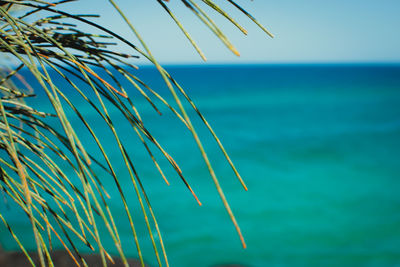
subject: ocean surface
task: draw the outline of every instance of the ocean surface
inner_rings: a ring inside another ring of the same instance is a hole
[[[165,159],[155,152],[170,182],[170,186],[166,185],[131,128],[114,110],[110,112],[136,166],[159,222],[171,266],[216,266],[226,264],[239,264],[246,266],[400,266],[400,65],[262,65],[222,66],[166,66],[168,70],[186,90],[217,133],[245,181],[249,190],[244,191],[212,137],[193,111],[188,112],[198,130],[228,199],[240,225],[248,247],[244,250],[226,212],[194,141],[183,125],[158,101],[163,116],[159,116],[133,88],[127,89],[141,113],[144,123],[177,162],[203,204],[199,206]],[[115,169],[121,180],[134,216],[140,218],[141,214],[131,182],[118,150],[112,149],[114,142],[104,126],[96,117],[94,111],[77,97],[74,101],[105,142],[107,151],[115,162]],[[104,175],[99,167],[100,178],[112,197],[109,203],[117,223],[125,251],[130,258],[137,256],[128,221],[111,177]],[[2,204],[1,212],[8,212],[7,218],[28,248],[35,248],[30,226],[22,212],[18,211],[11,202],[7,208]],[[171,98],[154,68],[143,67],[134,72],[165,97]],[[145,261],[155,267],[157,262],[142,219],[136,220]],[[6,249],[13,250],[19,248],[3,225],[0,232],[0,244]],[[41,99],[40,94],[31,104],[51,111],[49,104]],[[112,253],[117,253],[111,238],[104,232],[103,241]],[[87,135],[82,131],[82,139],[92,152],[100,156]]]

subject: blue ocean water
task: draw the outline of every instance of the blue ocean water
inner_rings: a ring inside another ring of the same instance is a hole
[[[156,153],[171,185],[167,186],[157,172],[129,124],[117,119],[117,126],[137,168],[158,219],[171,266],[213,266],[225,264],[240,264],[246,266],[400,266],[400,65],[248,65],[244,66],[170,66],[166,69],[182,84],[217,133],[249,188],[247,192],[243,190],[211,136],[193,111],[189,112],[203,140],[228,199],[242,229],[248,248],[243,249],[193,140],[183,126],[163,107],[161,117],[138,95],[134,100],[146,125],[180,165],[182,170],[203,204],[199,206],[169,165]],[[76,103],[102,138],[109,139],[108,153],[117,161],[116,172],[121,179],[134,215],[140,216],[137,200],[123,162],[118,165],[119,152],[111,148],[113,144],[111,134],[102,130],[104,125],[95,118],[95,113],[77,97]],[[137,256],[129,225],[115,189],[110,189],[110,206],[116,218],[124,248],[129,256]],[[141,78],[167,97],[168,93],[156,71],[149,67],[143,67],[136,72]],[[138,230],[146,262],[154,266],[156,262],[145,226],[138,220]],[[30,236],[31,228],[20,216],[9,216],[15,231],[24,236]],[[14,249],[18,246],[10,241],[10,234],[3,227],[0,233],[0,244],[7,249]],[[116,253],[112,240],[105,234],[102,238],[112,252]],[[107,188],[115,188],[110,176],[100,177]],[[45,109],[51,107],[38,97],[35,104]],[[82,133],[86,145],[90,146],[90,140]],[[111,116],[118,118],[117,112],[111,109]],[[26,241],[33,249],[33,239]]]

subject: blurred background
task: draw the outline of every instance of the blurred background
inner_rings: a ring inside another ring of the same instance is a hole
[[[240,59],[233,55],[180,1],[172,0],[168,2],[168,7],[172,10],[204,52],[210,63],[234,64],[255,63],[323,63],[344,62],[348,63],[361,62],[386,62],[395,63],[400,61],[400,35],[396,29],[400,23],[398,12],[400,4],[397,0],[387,0],[380,2],[371,0],[361,1],[349,1],[341,0],[325,2],[314,0],[307,0],[300,2],[289,0],[275,1],[265,0],[243,1],[237,2],[250,13],[262,24],[275,35],[275,39],[271,39],[239,11],[234,9],[227,1],[216,1],[219,6],[231,12],[233,17],[248,31],[248,36],[243,35],[238,29],[216,12],[206,7],[205,8],[240,52]],[[127,11],[127,15],[146,41],[157,59],[163,64],[203,64],[202,60],[169,16],[156,1],[133,1],[121,0],[116,2],[122,9]],[[134,36],[122,20],[107,1],[86,0],[79,3],[79,10],[76,10],[76,4],[72,3],[65,9],[81,14],[100,14],[101,18],[95,21],[104,22],[106,26],[130,40],[134,40]],[[147,63],[144,59],[138,62]]]
[[[215,13],[215,18],[241,53],[240,59],[233,55],[178,1],[171,0],[167,5],[173,9],[206,54],[208,64],[202,61],[167,14],[153,1],[119,1],[157,58],[185,89],[214,128],[248,186],[248,193],[243,190],[216,144],[199,119],[193,120],[199,130],[228,199],[243,231],[248,247],[243,249],[193,140],[185,129],[165,108],[160,118],[142,98],[135,99],[147,126],[178,162],[203,204],[200,208],[166,161],[162,163],[172,184],[167,187],[142,149],[127,124],[118,125],[124,141],[130,148],[158,219],[171,266],[214,266],[230,264],[245,266],[396,266],[400,264],[400,35],[398,29],[400,25],[400,2],[394,0],[380,1],[273,1],[249,1],[241,4],[277,37],[271,39],[238,12],[232,12],[249,32],[247,38]],[[125,37],[132,35],[105,1],[86,0],[79,3],[79,10],[73,2],[67,7],[76,13],[98,13],[103,17],[97,20]],[[138,76],[168,98],[168,92],[157,72],[143,58],[133,62],[139,65]],[[23,239],[33,249],[34,241],[30,235],[31,228],[20,216],[21,212],[11,207],[8,211],[15,231],[25,233]],[[117,221],[124,247],[129,257],[137,257],[127,221]],[[144,224],[138,222],[146,263],[156,264]],[[10,240],[9,233],[1,229],[0,242],[4,249],[13,250],[19,247]],[[116,216],[126,216],[117,196],[110,206]],[[128,175],[122,162],[117,174],[129,184]],[[51,107],[39,97],[34,104],[44,109]],[[130,194],[128,200],[139,213],[136,197]],[[105,236],[103,240],[114,253],[111,238]],[[109,152],[116,160],[121,156],[110,148]],[[110,133],[100,133],[113,144]],[[103,182],[113,188],[111,178]],[[126,47],[121,46],[120,51],[128,52]],[[117,111],[110,114],[118,119]],[[218,1],[225,8],[225,1]]]

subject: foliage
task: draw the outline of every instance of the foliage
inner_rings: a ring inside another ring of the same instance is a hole
[[[0,190],[16,203],[29,217],[37,246],[37,251],[43,266],[52,264],[50,252],[53,237],[60,241],[78,266],[86,265],[73,240],[78,239],[92,249],[100,253],[104,265],[112,259],[103,246],[98,228],[98,221],[104,223],[117,248],[124,263],[127,264],[115,220],[107,203],[109,195],[93,169],[94,165],[101,167],[113,178],[126,212],[140,259],[144,263],[132,214],[126,199],[126,194],[115,171],[113,160],[104,149],[108,144],[103,141],[78,106],[74,105],[59,83],[60,79],[69,84],[96,113],[112,133],[130,176],[134,191],[137,196],[149,233],[159,265],[168,264],[167,256],[157,221],[144,188],[126,147],[117,132],[116,123],[109,114],[110,106],[118,110],[143,144],[151,160],[163,178],[168,182],[153,152],[157,149],[175,170],[197,201],[201,204],[178,165],[147,128],[141,118],[139,107],[135,106],[121,80],[124,79],[144,97],[156,112],[160,113],[156,103],[162,103],[182,122],[191,133],[199,148],[220,196],[244,246],[245,242],[206,153],[182,101],[186,101],[201,119],[216,141],[243,187],[247,190],[243,181],[221,143],[209,124],[183,89],[154,58],[136,29],[113,0],[108,0],[123,18],[137,38],[138,45],[91,21],[92,15],[76,15],[63,11],[62,5],[74,0],[64,0],[51,3],[40,0],[0,0],[0,49],[4,58],[13,63],[2,68],[0,79]],[[245,34],[246,30],[212,0],[181,0],[234,54],[238,52],[203,8],[208,7],[218,12]],[[144,57],[155,66],[172,94],[175,103],[170,103],[140,79],[132,70],[138,69],[132,63],[137,56]],[[90,155],[80,137],[80,130],[71,124],[67,109],[71,109],[84,125],[101,152],[98,156]],[[29,106],[29,98],[34,97],[37,90],[42,90],[52,105],[54,112],[45,112]],[[167,5],[166,1],[156,0],[180,28],[202,58],[206,57]],[[130,47],[135,55],[119,53],[113,47],[115,41],[122,42]],[[4,216],[0,214],[1,219],[28,258],[26,251]],[[21,72],[26,69],[39,85],[34,91]],[[227,1],[242,12],[269,34],[252,16],[232,0]],[[90,26],[101,35],[79,30],[81,24]],[[79,183],[66,174],[66,168],[74,171]],[[159,236],[159,244],[155,242],[154,234]],[[84,89],[78,82],[86,84]]]

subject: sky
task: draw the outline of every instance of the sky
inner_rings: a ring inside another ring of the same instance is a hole
[[[273,39],[269,37],[243,14],[236,10],[224,0],[214,0],[217,4],[231,12],[234,18],[248,30],[248,36],[244,35],[225,19],[211,9],[206,8],[240,53],[240,58],[232,54],[212,32],[205,27],[179,0],[170,0],[167,4],[202,49],[210,63],[319,63],[400,63],[400,0],[394,0],[304,0],[300,1],[290,0],[235,0],[275,35]],[[201,64],[202,60],[173,21],[155,0],[116,0],[133,24],[141,34],[158,61],[165,64]],[[85,0],[68,4],[68,9],[74,13],[96,13],[102,16],[94,20],[137,44],[138,42],[112,7],[107,0]],[[131,52],[126,48],[119,48],[125,52]],[[138,63],[145,63],[144,59],[140,59]]]

